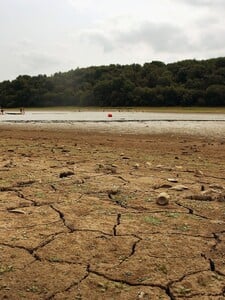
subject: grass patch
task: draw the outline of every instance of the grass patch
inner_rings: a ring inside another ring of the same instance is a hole
[[[173,218],[178,218],[180,215],[180,213],[171,212],[167,212],[164,214],[168,217]]]
[[[145,222],[150,223],[154,225],[156,225],[156,226],[161,224],[161,220],[159,218],[151,216],[146,216],[144,219]]]
[[[13,266],[11,265],[0,265],[0,275],[5,273],[13,271]]]

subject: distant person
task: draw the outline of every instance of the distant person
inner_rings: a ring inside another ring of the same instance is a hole
[[[20,113],[23,114],[25,113],[24,108],[20,108]]]
[[[1,109],[1,113],[3,116],[4,112],[4,109],[2,107]]]

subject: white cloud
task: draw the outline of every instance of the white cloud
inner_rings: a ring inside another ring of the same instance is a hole
[[[83,12],[88,9],[90,8],[93,3],[93,0],[68,0],[68,3],[74,7],[72,8],[74,8],[79,11],[82,12]]]
[[[16,77],[21,73],[52,73],[62,70],[93,65],[116,63],[124,64],[135,63],[142,63],[156,59],[166,61],[176,60],[191,58],[206,58],[224,55],[225,51],[223,40],[225,24],[225,0],[144,0],[115,0],[111,1],[101,0],[12,0],[0,1],[0,33],[1,37],[0,58],[0,80]]]
[[[223,0],[177,0],[178,2],[182,2],[187,4],[190,5],[204,7],[204,6],[215,7],[224,7],[225,5],[225,1]]]

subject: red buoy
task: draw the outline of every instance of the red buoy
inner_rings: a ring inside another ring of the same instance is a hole
[[[112,113],[108,113],[108,117],[112,117]]]

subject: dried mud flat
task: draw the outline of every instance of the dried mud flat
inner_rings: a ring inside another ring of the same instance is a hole
[[[225,143],[225,139],[221,137],[211,138],[171,134],[139,135],[112,133],[96,133],[78,130],[27,130],[11,128],[1,131],[0,164],[0,299],[216,299],[225,299]],[[169,205],[161,206],[156,203],[157,196],[164,191],[170,196]]]

